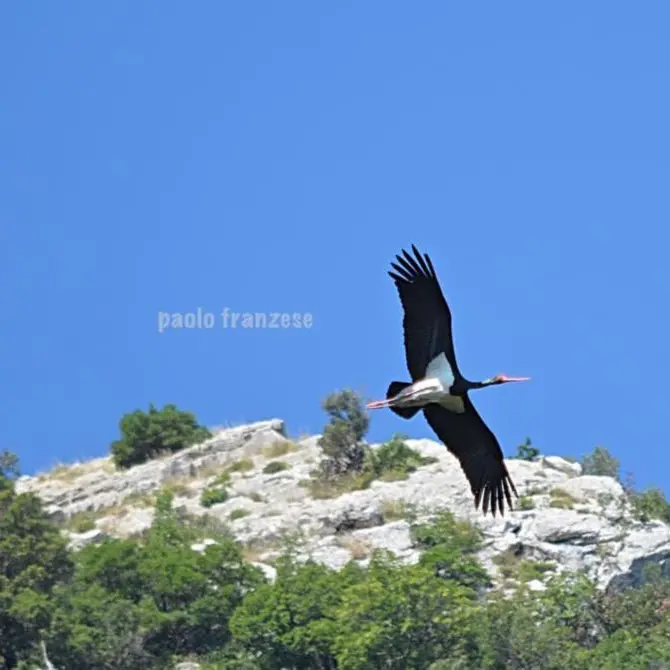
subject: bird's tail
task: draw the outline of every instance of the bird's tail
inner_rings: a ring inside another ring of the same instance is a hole
[[[392,381],[387,389],[386,398],[388,399],[393,398],[406,388],[412,384],[407,382],[406,382]],[[413,417],[422,407],[398,407],[390,406],[389,409],[402,418],[409,419]]]

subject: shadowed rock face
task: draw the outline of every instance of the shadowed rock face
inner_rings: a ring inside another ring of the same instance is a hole
[[[644,524],[636,521],[621,485],[612,478],[581,475],[581,466],[558,457],[542,457],[534,462],[509,459],[506,463],[524,504],[503,518],[485,517],[474,509],[470,491],[457,460],[439,443],[429,440],[407,440],[407,444],[425,456],[437,457],[437,462],[419,468],[403,481],[375,481],[366,489],[346,493],[334,498],[313,498],[305,483],[322,456],[317,435],[288,444],[283,421],[276,419],[217,431],[211,439],[180,452],[117,473],[109,459],[99,459],[37,477],[23,477],[16,482],[18,491],[33,491],[45,501],[48,514],[70,534],[74,550],[108,536],[125,537],[138,534],[150,526],[154,517],[150,498],[164,486],[173,491],[176,508],[193,515],[208,514],[227,523],[238,540],[252,547],[259,561],[275,556],[279,542],[287,532],[302,535],[302,558],[310,557],[339,569],[353,558],[363,563],[374,548],[386,548],[410,563],[418,560],[419,552],[411,543],[409,522],[403,518],[403,509],[416,508],[420,520],[443,508],[481,528],[485,538],[479,558],[494,577],[498,573],[499,555],[512,553],[518,559],[555,562],[555,570],[584,571],[603,588],[616,589],[641,583],[646,565],[657,563],[670,575],[670,526],[657,521]],[[200,504],[200,495],[218,475],[232,465],[226,501],[204,509]],[[76,534],[66,529],[71,521],[87,514],[93,527]],[[271,475],[262,471],[271,461],[281,461],[284,467]],[[533,580],[532,588],[543,588],[541,580]]]

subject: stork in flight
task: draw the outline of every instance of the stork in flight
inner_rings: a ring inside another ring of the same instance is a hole
[[[469,391],[510,382],[527,381],[529,377],[511,377],[501,374],[482,381],[470,381],[462,375],[457,364],[453,342],[451,312],[441,290],[432,262],[427,254],[421,254],[412,244],[413,257],[405,250],[396,257],[397,263],[391,263],[394,272],[388,272],[397,287],[404,312],[403,324],[406,359],[412,382],[393,381],[389,385],[385,399],[366,404],[368,409],[389,408],[400,417],[410,420],[421,408],[428,423],[439,438],[458,459],[473,492],[475,508],[481,504],[484,516],[490,508],[494,518],[498,510],[504,516],[504,497],[511,510],[512,506],[511,491],[518,499],[518,494],[505,465],[498,440],[479,415],[468,395]]]

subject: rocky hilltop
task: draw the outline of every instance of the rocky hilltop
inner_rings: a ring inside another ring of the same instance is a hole
[[[32,491],[43,499],[52,518],[61,524],[75,550],[109,536],[126,537],[141,533],[152,524],[154,495],[165,488],[173,493],[175,507],[191,515],[208,515],[226,524],[239,541],[247,545],[249,556],[272,577],[272,562],[287,534],[300,537],[302,555],[338,569],[352,559],[365,562],[374,548],[386,548],[408,562],[415,562],[419,555],[409,534],[410,520],[444,509],[480,528],[485,538],[479,558],[497,580],[519,578],[519,565],[536,567],[525,571],[530,588],[543,589],[543,577],[556,571],[584,571],[603,588],[614,589],[639,584],[646,564],[659,564],[670,577],[670,526],[660,521],[639,522],[621,485],[612,477],[584,476],[580,465],[555,456],[529,461],[510,459],[506,463],[520,495],[514,511],[503,518],[485,517],[473,508],[472,495],[456,459],[440,444],[431,440],[406,440],[407,445],[434,461],[419,467],[404,480],[372,482],[368,488],[326,498],[311,486],[311,474],[322,457],[318,435],[289,441],[283,421],[276,419],[215,431],[212,438],[191,448],[118,472],[109,458],[59,467],[46,474],[18,479],[18,492]],[[210,490],[226,471],[225,495],[202,506],[202,492]],[[200,550],[208,543],[206,538],[192,548]]]

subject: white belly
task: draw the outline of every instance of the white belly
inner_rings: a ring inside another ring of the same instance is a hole
[[[451,388],[455,380],[455,377],[447,359],[445,354],[441,353],[430,362],[426,369],[425,376],[427,378],[431,378],[438,379],[447,390]]]
[[[465,408],[463,400],[460,396],[453,396],[448,393],[455,380],[455,377],[445,354],[441,353],[430,362],[426,370],[426,378],[438,381],[442,390],[440,397],[437,403],[444,407],[450,411],[461,414],[465,412]]]

